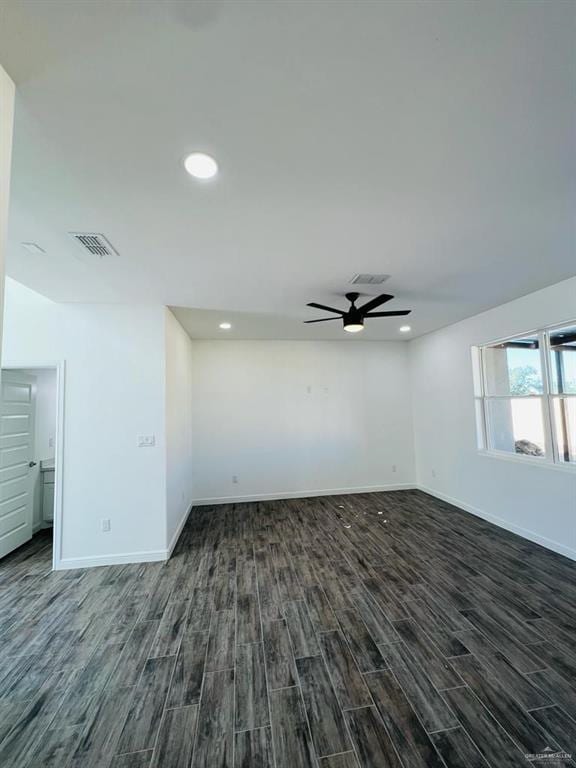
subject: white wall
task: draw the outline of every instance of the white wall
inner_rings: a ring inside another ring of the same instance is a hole
[[[165,310],[162,306],[56,304],[11,280],[7,280],[3,355],[1,364],[11,367],[32,367],[66,360],[63,498],[64,517],[61,534],[62,565],[66,567],[97,564],[111,559],[131,561],[164,558],[166,549],[165,381]],[[153,435],[157,445],[152,448],[137,448],[137,435]],[[111,530],[107,534],[100,531],[103,518],[111,519]]]
[[[517,533],[576,559],[576,473],[573,468],[560,469],[529,465],[514,457],[506,459],[479,454],[477,450],[471,362],[471,347],[504,337],[576,319],[576,277],[412,341],[410,347],[417,478],[422,487]]]
[[[322,492],[359,491],[413,483],[415,479],[409,389],[408,344],[392,342],[195,341],[192,347],[193,466],[195,498],[202,501],[298,495]]]
[[[171,312],[166,309],[165,316],[166,342],[165,346],[166,360],[166,490],[167,498],[166,511],[167,543],[169,550],[176,542],[177,536],[187,516],[193,498],[192,477],[193,460],[192,452],[192,343],[189,337]]]
[[[4,70],[0,65],[0,350],[1,348],[2,322],[2,313],[4,294],[4,271],[9,201],[11,169],[11,160],[13,127],[15,86]]]

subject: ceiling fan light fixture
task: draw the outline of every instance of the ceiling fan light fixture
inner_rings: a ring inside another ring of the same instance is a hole
[[[360,323],[354,322],[344,323],[344,330],[350,333],[356,333],[361,331],[364,329],[364,325]]]

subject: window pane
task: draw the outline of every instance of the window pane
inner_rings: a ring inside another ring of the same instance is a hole
[[[514,396],[539,395],[543,393],[542,372],[538,337],[525,337],[484,348],[484,362],[486,394],[496,396]]]
[[[569,327],[550,332],[550,364],[552,392],[559,393],[576,394],[576,326]]]
[[[545,446],[542,402],[540,398],[507,398],[503,399],[486,399],[490,429],[490,448],[518,454],[545,457]]]
[[[559,459],[566,462],[576,462],[576,398],[569,397],[567,398],[553,398],[553,404],[554,424],[555,428]]]

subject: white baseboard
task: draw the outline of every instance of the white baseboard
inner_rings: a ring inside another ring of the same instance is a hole
[[[542,546],[575,561],[576,559],[576,550],[573,549],[553,540],[547,538],[535,532],[517,525],[499,517],[483,511],[466,503],[423,485],[415,485],[417,489],[459,508],[474,515]]]
[[[170,558],[182,531],[193,507],[196,502],[192,502],[188,507],[186,512],[183,516],[174,533],[170,542],[168,546],[166,559]]]
[[[125,553],[88,557],[72,558],[64,558],[55,564],[55,570],[64,570],[123,564],[164,561],[168,559],[168,550],[158,550],[156,551],[149,551]]]
[[[192,507],[264,500],[278,500],[296,498],[405,490],[417,489],[533,542],[576,561],[576,550],[542,536],[536,533],[472,506],[464,502],[420,484],[401,483],[388,485],[292,492],[200,499],[194,500],[181,520],[167,549],[163,550],[125,553],[88,557],[62,559],[55,567],[55,570],[63,570],[133,563],[166,561],[170,557],[191,511]]]
[[[306,498],[311,497],[366,493],[414,489],[416,486],[412,483],[398,483],[385,485],[315,490],[295,491],[288,491],[265,494],[253,494],[242,496],[232,496],[194,499],[193,506],[214,505],[247,502],[254,501],[277,500],[296,498]]]
[[[124,553],[89,557],[71,558],[64,558],[56,564],[55,570],[63,570],[76,569],[123,564],[165,561],[169,559],[178,540],[192,508],[193,504],[190,504],[186,512],[173,535],[168,548],[164,550]]]

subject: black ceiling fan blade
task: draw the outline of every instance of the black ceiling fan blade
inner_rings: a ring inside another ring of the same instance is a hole
[[[378,312],[365,314],[364,317],[377,317],[398,316],[404,316],[410,314],[412,310],[397,310],[399,311]]]
[[[340,315],[344,315],[345,313],[344,311],[324,305],[312,302],[307,304],[307,306],[327,311],[336,313]]]
[[[361,307],[359,307],[360,313],[364,314],[389,301],[395,297],[387,294],[382,294],[372,299],[365,304]]]
[[[312,323],[316,323],[329,321],[334,320],[339,320],[342,318],[338,317],[327,317],[329,318],[324,318],[312,320],[304,321],[303,322],[307,324]]]

